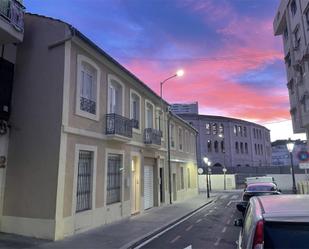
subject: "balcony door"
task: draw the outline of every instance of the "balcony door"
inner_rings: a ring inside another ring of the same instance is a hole
[[[146,128],[154,128],[154,108],[153,104],[149,103],[151,102],[146,102]]]
[[[124,116],[123,104],[124,102],[124,88],[122,83],[114,78],[115,77],[110,77],[109,83],[108,86],[108,113],[114,113],[119,115]]]

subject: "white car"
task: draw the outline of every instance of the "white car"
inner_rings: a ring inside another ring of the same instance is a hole
[[[244,220],[241,219],[235,220],[234,225],[241,227],[239,238],[237,242],[239,249],[305,249],[309,248],[309,195],[274,195],[270,196],[251,197],[246,211]]]

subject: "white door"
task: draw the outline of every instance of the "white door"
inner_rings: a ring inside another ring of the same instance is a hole
[[[144,209],[148,209],[152,207],[153,207],[154,203],[153,198],[153,167],[151,166],[146,166],[145,164],[144,169]]]

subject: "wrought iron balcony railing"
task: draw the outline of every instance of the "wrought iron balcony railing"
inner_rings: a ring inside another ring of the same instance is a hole
[[[118,135],[123,136],[128,138],[132,138],[132,121],[129,119],[120,115],[113,113],[109,114],[106,114],[106,134],[109,135]]]
[[[88,112],[92,114],[96,114],[96,102],[92,100],[82,97],[80,97],[80,109],[83,111]]]
[[[24,28],[24,8],[22,4],[19,1],[15,0],[1,0],[0,3],[0,16],[4,17],[7,21],[11,23],[18,31],[23,32]]]
[[[150,144],[161,145],[161,141],[162,133],[160,130],[158,130],[151,128],[146,128],[144,131],[144,143],[146,144]]]

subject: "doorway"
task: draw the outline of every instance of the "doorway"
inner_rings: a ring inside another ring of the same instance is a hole
[[[176,201],[177,199],[177,188],[176,179],[176,175],[177,174],[173,173],[173,201]]]
[[[164,192],[164,168],[160,167],[159,171],[160,187],[160,202],[163,203],[164,203],[165,199]]]
[[[131,162],[131,214],[136,214],[140,212],[140,161],[138,156],[133,156]]]

